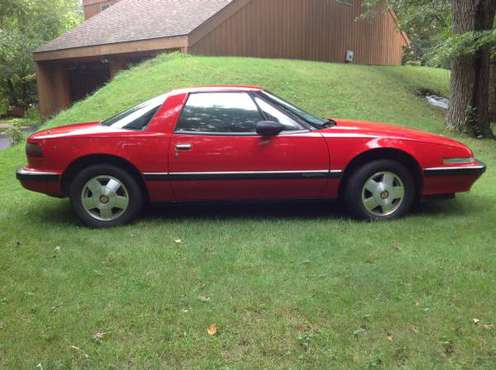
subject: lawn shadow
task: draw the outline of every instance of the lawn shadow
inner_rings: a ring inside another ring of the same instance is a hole
[[[147,207],[143,213],[143,219],[257,219],[277,218],[286,219],[335,219],[347,217],[344,208],[339,202],[325,201],[315,201],[291,201],[269,202],[226,202],[171,204],[160,204]]]
[[[143,214],[143,219],[253,219],[296,219],[320,219],[337,220],[341,219],[352,220],[350,216],[342,202],[325,200],[291,201],[247,203],[224,202],[208,203],[164,204],[147,207]],[[446,216],[477,211],[477,207],[458,200],[431,199],[420,203],[413,211],[411,215],[416,217],[441,215]]]
[[[63,225],[78,225],[79,223],[77,216],[73,212],[71,205],[68,199],[64,199],[60,200],[56,200],[48,202],[42,207],[37,207],[31,211],[31,217],[38,218],[41,222],[45,223],[49,223]]]
[[[319,201],[313,200],[309,201],[252,202],[217,202],[201,203],[161,204],[146,206],[141,216],[142,220],[154,220],[201,219],[205,220],[212,219],[218,220],[239,219],[255,220],[270,219],[300,220],[305,219],[352,220],[342,202],[323,200]],[[465,200],[437,200],[432,199],[421,203],[412,213],[411,217],[438,216],[452,216],[477,212],[479,208],[476,203]],[[47,203],[45,207],[40,207],[32,211],[31,216],[39,219],[46,223],[62,225],[80,225],[80,222],[72,210],[68,200]]]

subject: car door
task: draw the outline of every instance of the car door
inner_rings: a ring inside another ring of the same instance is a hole
[[[189,95],[175,129],[171,143],[169,156],[170,180],[177,201],[205,200],[242,200],[300,198],[316,198],[321,197],[327,185],[329,170],[329,152],[324,139],[320,134],[305,127],[289,116],[261,98],[254,96],[247,92],[202,92]],[[263,137],[256,134],[256,124],[263,120],[277,120],[285,126],[285,130],[276,137]]]

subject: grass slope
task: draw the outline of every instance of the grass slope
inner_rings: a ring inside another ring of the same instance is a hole
[[[496,212],[495,172],[496,158],[494,143],[463,138],[489,166],[489,171],[470,193],[449,202],[430,202],[410,217],[391,223],[362,223],[349,220],[324,204],[308,204],[240,207],[179,207],[148,211],[137,224],[117,229],[97,231],[79,227],[66,200],[57,200],[23,190],[14,178],[14,170],[25,162],[22,146],[0,152],[0,369],[26,369],[41,364],[43,369],[178,368],[204,369],[303,368],[493,368],[496,358],[495,306],[496,254],[494,247]],[[47,123],[53,125],[104,118],[130,105],[178,86],[218,83],[259,84],[319,115],[379,120],[442,133],[443,117],[414,94],[420,87],[447,93],[448,71],[410,67],[371,67],[277,60],[190,57],[174,55],[160,57],[119,75],[112,83]],[[220,334],[211,338],[207,333],[207,327],[216,322]]]

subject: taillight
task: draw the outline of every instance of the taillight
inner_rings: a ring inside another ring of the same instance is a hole
[[[26,146],[26,155],[29,157],[43,157],[43,152],[41,146],[37,143],[27,143]]]

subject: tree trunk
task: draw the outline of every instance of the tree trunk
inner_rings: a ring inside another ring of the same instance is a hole
[[[450,102],[447,117],[447,126],[449,130],[466,131],[468,127],[470,113],[469,110],[472,105],[472,97],[475,83],[474,56],[464,56],[462,57],[458,57],[452,62],[450,88]]]
[[[475,83],[475,56],[458,56],[452,61],[452,65],[450,87],[450,104],[447,116],[447,127],[452,130],[463,131],[467,129],[469,118],[469,110],[473,102],[472,100]],[[452,13],[453,11],[453,32],[456,34],[461,34],[475,30],[475,17],[477,13],[475,5],[478,0],[453,0]]]
[[[474,95],[474,101],[477,109],[476,114],[476,118],[478,134],[487,137],[493,136],[490,125],[489,104],[491,65],[491,51],[489,46],[480,49],[476,56],[476,81]],[[482,0],[478,9],[478,13],[476,17],[476,30],[492,30],[496,13],[496,0]]]
[[[495,122],[496,122],[496,59],[493,59],[492,62],[490,69],[489,95],[489,117],[490,121]]]
[[[453,130],[470,132],[478,136],[480,135],[487,136],[491,135],[489,121],[489,99],[490,53],[489,48],[482,48],[473,55],[457,56],[452,63],[452,74],[450,86],[451,99],[447,117],[447,127]],[[453,33],[462,34],[467,32],[488,30],[492,29],[496,11],[496,0],[453,0]]]

